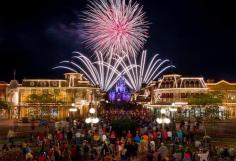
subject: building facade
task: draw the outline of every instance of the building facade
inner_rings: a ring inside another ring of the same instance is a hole
[[[0,100],[2,101],[6,101],[7,96],[6,95],[6,90],[8,86],[9,85],[5,82],[1,82],[0,80]]]
[[[78,73],[65,73],[65,79],[60,80],[46,79],[24,79],[20,85],[15,81],[10,82],[8,90],[8,101],[14,105],[13,112],[12,114],[13,118],[21,118],[26,117],[30,119],[39,119],[43,118],[52,119],[63,119],[67,117],[74,117],[85,116],[88,111],[89,106],[97,106],[97,101],[99,98],[99,88],[92,86],[90,82],[85,79],[82,74]]]
[[[223,102],[221,107],[229,112],[229,118],[236,119],[236,83],[230,83],[223,80],[215,83],[211,82],[205,82],[203,77],[184,77],[180,75],[176,74],[172,74],[170,75],[163,75],[162,78],[155,82],[150,83],[150,84],[145,86],[138,94],[136,101],[141,103],[145,106],[151,108],[171,107],[173,104],[180,107],[188,109],[191,105],[189,104],[190,98],[198,97],[200,95],[205,93],[206,94],[210,92],[217,92],[222,94],[223,98],[222,100]],[[195,112],[200,114],[202,109],[198,108]]]
[[[13,80],[8,84],[4,82],[0,82],[0,101],[8,102],[11,107],[11,110],[0,108],[0,118],[16,118],[20,119],[26,117],[30,119],[39,119],[43,118],[54,119],[63,119],[67,117],[82,117],[87,115],[90,106],[99,106],[99,102],[103,99],[104,93],[99,88],[94,86],[79,73],[65,73],[65,79],[56,80],[52,79],[24,79],[20,85],[17,80]],[[171,107],[173,104],[182,108],[189,108],[189,98],[191,98],[205,93],[206,94],[210,92],[217,92],[222,94],[223,98],[223,102],[221,107],[228,111],[229,111],[229,118],[236,119],[236,83],[230,83],[224,80],[217,82],[209,81],[205,82],[203,77],[186,77],[176,74],[171,74],[169,75],[163,75],[162,78],[157,81],[153,81],[147,85],[143,85],[143,88],[138,92],[132,94],[131,101],[134,101],[148,107],[153,108]],[[120,82],[121,86],[116,86],[115,91],[119,94],[123,92],[127,92],[127,89],[124,90],[123,83]],[[197,109],[196,113],[201,115],[201,109]],[[118,95],[117,99],[124,98]]]
[[[203,77],[183,77],[180,75],[174,74],[170,74],[172,75],[163,75],[163,77],[157,81],[151,83],[143,88],[139,94],[139,99],[142,99],[144,103],[146,101],[145,100],[151,104],[171,104],[174,102],[185,102],[187,101],[189,97],[203,93],[207,93],[208,91],[207,85],[204,80]]]
[[[206,93],[207,91],[207,86],[205,82],[204,81],[203,77],[183,77],[180,75],[172,74],[174,75],[164,75],[162,79],[159,82],[156,89],[154,89],[154,97],[152,97],[152,103],[156,103],[161,102],[170,103],[170,104],[174,102],[186,102],[188,98],[201,93]]]
[[[224,80],[222,80],[218,82],[207,82],[208,91],[213,92],[220,92],[223,96],[223,106],[228,108],[229,113],[229,117],[235,119],[236,119],[236,83],[230,83]]]
[[[1,104],[0,107],[1,105],[0,112],[0,118],[2,119],[6,119],[10,117],[10,114],[7,106],[5,107],[3,106],[7,105],[7,97],[6,93],[8,86],[9,85],[5,82],[2,82],[1,80],[0,85],[0,100]]]

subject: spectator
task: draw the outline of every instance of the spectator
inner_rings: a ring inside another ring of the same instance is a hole
[[[14,144],[14,142],[15,132],[11,129],[9,129],[7,136],[9,143]]]
[[[162,160],[166,158],[168,154],[168,150],[166,146],[165,147],[164,143],[161,143],[161,148],[160,146],[159,150],[161,157]]]

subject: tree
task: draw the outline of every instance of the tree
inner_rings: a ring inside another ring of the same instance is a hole
[[[205,136],[207,136],[206,126],[205,124],[205,120],[209,121],[214,123],[216,119],[219,119],[219,105],[221,105],[223,101],[223,95],[219,92],[211,92],[207,93],[203,93],[199,95],[189,98],[189,104],[192,105],[198,106],[201,108],[205,108],[205,112],[204,112],[202,117],[201,119],[203,122]],[[193,107],[194,109],[194,106]]]
[[[0,100],[0,109],[10,109],[11,106],[10,105],[8,102]]]
[[[6,101],[0,100],[0,109],[4,109],[7,110],[8,114],[9,119],[10,118],[11,108],[12,107],[10,103]]]
[[[212,92],[210,93],[202,93],[199,95],[195,95],[194,97],[190,97],[188,102],[189,102],[190,105],[197,105],[201,106],[212,105],[217,105],[222,104],[223,95],[221,93],[217,92]]]
[[[47,94],[32,94],[28,96],[28,99],[29,103],[37,103],[38,112],[38,114],[40,110],[40,112],[41,118],[45,116],[49,116],[50,118],[50,107],[44,105],[48,103],[52,103],[56,100],[53,97],[53,95]]]

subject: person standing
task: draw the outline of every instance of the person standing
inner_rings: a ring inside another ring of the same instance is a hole
[[[161,160],[165,159],[166,158],[168,154],[168,150],[166,146],[165,147],[164,143],[161,143],[161,148],[160,146],[159,151],[161,156]]]
[[[126,136],[127,137],[127,141],[130,142],[132,141],[132,134],[130,130],[128,130],[128,132]]]
[[[186,149],[184,155],[183,161],[191,161],[192,155],[192,154],[189,147],[186,147]]]
[[[153,155],[152,151],[148,151],[147,156],[147,161],[153,161]]]
[[[46,153],[45,152],[41,152],[38,158],[38,161],[46,161]]]
[[[105,158],[104,156],[104,161],[112,161],[112,156],[108,154],[106,154]]]
[[[14,144],[14,142],[15,132],[11,129],[9,129],[7,137],[9,142],[9,143]]]
[[[71,155],[70,151],[68,147],[66,147],[63,154],[63,161],[71,161]]]
[[[71,149],[70,150],[71,159],[72,161],[76,161],[77,159],[77,149],[75,145],[72,145]]]
[[[151,140],[149,144],[150,148],[150,150],[154,152],[155,150],[155,141],[153,140]]]
[[[136,135],[133,139],[136,144],[140,144],[141,137],[140,139],[140,137],[137,133]]]
[[[172,139],[172,131],[169,129],[167,132],[168,139],[171,143]]]
[[[69,130],[67,133],[67,140],[69,144],[71,144],[73,135],[72,130]]]
[[[200,159],[200,161],[208,161],[209,159],[209,151],[202,151],[204,152],[200,152],[198,155]]]

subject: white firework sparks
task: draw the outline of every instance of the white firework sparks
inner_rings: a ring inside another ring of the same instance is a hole
[[[105,61],[101,52],[96,52],[95,51],[97,60],[93,62],[87,57],[81,53],[77,52],[73,52],[78,55],[72,57],[73,60],[69,61],[61,61],[63,62],[59,62],[63,64],[54,68],[55,69],[60,68],[69,70],[73,72],[77,72],[79,71],[83,73],[87,79],[91,81],[91,83],[95,86],[99,86],[102,90],[107,91],[111,89],[114,85],[121,77],[123,75],[136,66],[132,64],[126,66],[121,70],[117,69],[119,68],[121,63],[125,57],[120,57],[114,60],[110,54],[110,57],[106,60]]]
[[[88,10],[83,12],[84,14],[82,18],[83,22],[82,24],[83,28],[82,32],[85,36],[85,42],[87,43],[88,47],[94,50],[99,51],[103,53],[122,56],[123,54],[127,54],[131,56],[135,56],[138,51],[142,49],[148,37],[148,22],[146,21],[145,14],[143,11],[143,7],[138,4],[139,3],[134,3],[130,0],[113,0],[92,0],[88,6]],[[109,57],[108,55],[105,56]]]
[[[154,57],[152,57],[151,61],[148,61],[148,65],[146,64],[147,62],[146,58],[147,52],[146,50],[142,52],[141,59],[140,63],[137,62],[136,58],[132,59],[131,60],[128,56],[127,59],[128,60],[122,60],[121,62],[121,66],[124,68],[126,68],[132,64],[133,66],[133,68],[132,68],[125,73],[126,82],[129,87],[135,91],[136,91],[140,90],[143,83],[145,84],[149,84],[151,81],[156,79],[165,71],[170,68],[176,67],[172,65],[168,65],[166,64],[171,62],[167,59],[163,60],[158,58],[158,54],[155,54]]]

